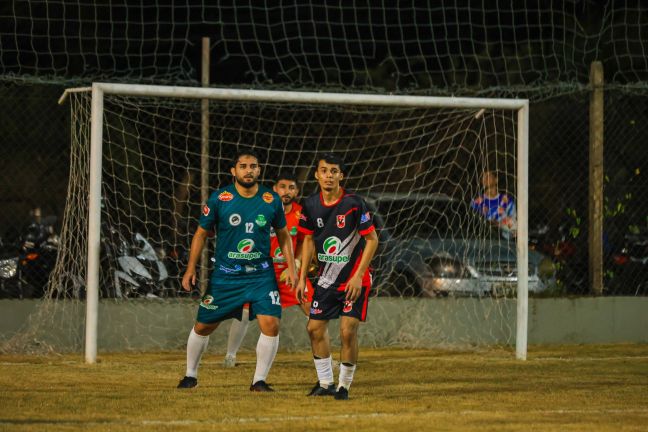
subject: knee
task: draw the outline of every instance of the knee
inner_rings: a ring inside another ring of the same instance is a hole
[[[258,319],[259,326],[262,333],[267,336],[274,337],[279,334],[280,323],[279,319]]]
[[[319,340],[323,338],[324,337],[326,328],[315,322],[311,320],[310,319],[307,325],[307,331],[312,341],[313,340]]]
[[[357,327],[355,326],[344,326],[340,328],[340,336],[341,340],[345,345],[348,344],[352,343],[356,339],[357,335]]]
[[[210,325],[196,322],[194,326],[194,332],[199,335],[202,336],[208,336],[213,332],[217,325]]]

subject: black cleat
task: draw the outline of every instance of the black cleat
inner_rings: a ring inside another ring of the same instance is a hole
[[[197,386],[198,385],[197,378],[193,377],[185,376],[179,383],[176,388],[193,388]]]
[[[341,386],[335,393],[335,397],[334,395],[335,400],[348,400],[349,398],[348,391],[345,387]]]
[[[308,394],[307,396],[332,396],[336,394],[334,384],[330,384],[328,387],[322,387],[318,381]]]
[[[250,391],[257,392],[274,392],[274,388],[273,390],[265,381],[261,380],[262,381],[257,381],[257,382],[250,385]]]

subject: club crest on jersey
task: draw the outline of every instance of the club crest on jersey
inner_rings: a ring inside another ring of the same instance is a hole
[[[346,313],[350,312],[352,310],[353,304],[351,301],[345,301],[344,304],[343,308],[343,312]]]
[[[265,202],[269,204],[273,202],[274,199],[272,194],[268,192],[265,192],[262,196],[262,198]]]
[[[204,205],[202,211],[202,212],[204,216],[208,216],[210,212],[210,209],[208,205]]]
[[[225,192],[220,193],[218,197],[219,200],[224,202],[231,201],[234,197],[235,196],[231,193],[227,191],[223,191]]]
[[[294,226],[290,229],[289,234],[292,236],[296,236],[298,232],[298,231],[296,226]]]
[[[371,213],[367,212],[363,214],[362,215],[360,221],[361,224],[364,223],[368,222],[370,219],[370,214]]]
[[[340,228],[340,229],[345,227],[345,215],[337,215],[337,227]]]

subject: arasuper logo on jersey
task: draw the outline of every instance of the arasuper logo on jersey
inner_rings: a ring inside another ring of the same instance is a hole
[[[346,263],[350,261],[348,256],[339,255],[341,248],[341,240],[335,236],[331,236],[324,241],[323,246],[324,253],[318,253],[318,259],[320,262],[335,263]]]
[[[248,260],[257,259],[261,257],[261,252],[252,252],[255,244],[253,240],[249,239],[243,239],[237,244],[237,248],[238,252],[228,252],[228,257],[233,259],[237,259]]]

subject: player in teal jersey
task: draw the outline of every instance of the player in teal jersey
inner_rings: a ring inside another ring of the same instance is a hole
[[[257,361],[255,374],[250,387],[250,391],[273,391],[265,381],[277,351],[281,306],[279,294],[270,252],[270,227],[274,228],[288,265],[288,284],[293,287],[297,285],[291,237],[287,229],[282,201],[276,193],[257,183],[260,172],[259,160],[252,152],[240,152],[233,161],[231,171],[235,183],[215,191],[203,207],[199,225],[192,239],[189,262],[181,284],[188,292],[196,282],[196,266],[207,238],[211,234],[216,234],[215,267],[211,276],[209,287],[200,302],[196,322],[190,333],[187,345],[187,368],[185,377],[178,383],[178,388],[191,388],[197,386],[197,372],[200,359],[207,346],[209,336],[218,326],[221,321],[231,318],[241,319],[243,305],[248,303],[250,320],[257,318],[261,332],[257,346]]]

